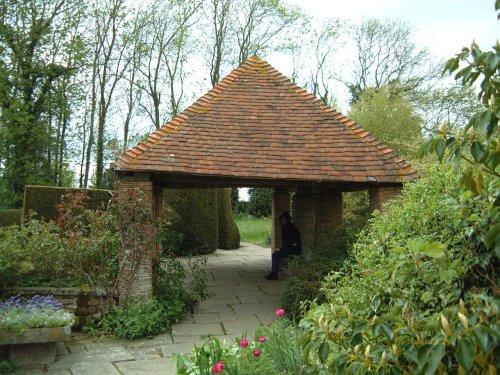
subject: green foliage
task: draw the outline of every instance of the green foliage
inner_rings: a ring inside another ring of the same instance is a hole
[[[419,154],[422,156],[428,154],[435,153],[440,161],[446,160],[453,163],[457,168],[461,161],[465,161],[469,165],[462,175],[462,184],[476,194],[482,194],[485,186],[484,179],[485,172],[496,177],[500,177],[498,166],[500,162],[500,143],[498,127],[498,122],[500,115],[500,44],[497,42],[492,51],[483,52],[474,41],[470,48],[463,48],[461,52],[446,63],[443,74],[447,72],[452,73],[456,71],[455,79],[460,81],[465,86],[471,86],[480,78],[480,90],[478,97],[484,107],[473,115],[465,129],[454,130],[447,126],[443,126],[432,133],[432,138],[422,145]],[[461,62],[465,63],[466,67],[460,68]],[[496,6],[497,12],[500,8],[498,2]]]
[[[81,189],[64,187],[42,186],[26,186],[24,195],[23,210],[23,218],[25,219],[29,217],[31,211],[36,212],[39,218],[46,220],[54,220],[59,216],[58,207],[61,202],[62,197],[67,194],[74,194],[78,192],[84,192],[88,198],[86,204],[88,209],[106,209],[112,197],[112,192],[108,190],[92,189]]]
[[[257,218],[253,216],[241,215],[236,216],[236,225],[238,226],[239,232],[241,235],[241,241],[255,244],[261,246],[270,246],[271,242],[272,221],[271,217]]]
[[[22,209],[0,209],[0,227],[3,227],[15,224],[21,224]]]
[[[84,193],[67,194],[59,208],[61,215],[57,224],[52,221],[47,222],[38,220],[33,216],[22,225],[0,228],[0,285],[62,285],[66,286],[95,285],[107,286],[110,281],[114,281],[117,271],[117,254],[120,243],[113,215],[106,211],[97,211],[86,209],[87,200]]]
[[[345,262],[350,259],[351,248],[361,230],[367,226],[371,213],[369,207],[368,192],[361,192],[343,193],[343,224],[329,235],[328,246],[317,247],[310,253],[300,257],[293,258],[288,264],[289,274],[286,280],[285,289],[282,298],[282,305],[292,316],[300,317],[308,305],[303,301],[314,301],[318,303],[326,302],[325,291],[321,289],[325,276],[332,272],[341,270]]]
[[[181,254],[191,254],[195,253],[204,254],[210,253],[216,250],[218,245],[218,231],[217,198],[216,189],[183,189],[181,190],[169,189],[164,190],[164,206],[166,210],[172,209],[179,214],[179,219],[172,223],[174,230],[178,233],[182,234],[181,249]]]
[[[250,188],[248,191],[249,196],[248,211],[249,214],[258,218],[271,216],[272,212],[272,205],[273,189],[269,188]]]
[[[199,347],[194,347],[192,355],[188,356],[178,353],[174,354],[174,358],[177,374],[204,375],[210,375],[214,373],[214,365],[221,362],[225,365],[222,374],[275,374],[288,373],[293,374],[306,373],[305,362],[298,344],[298,332],[293,324],[282,318],[275,321],[270,325],[256,332],[254,338],[248,339],[236,338],[236,344],[221,343],[216,337],[211,337]],[[258,350],[258,355],[254,354]]]
[[[360,235],[353,251],[355,262],[347,265],[340,272],[334,272],[327,277],[324,288],[330,302],[343,305],[354,311],[367,311],[374,296],[386,303],[392,298],[403,298],[423,310],[440,308],[457,301],[462,291],[472,288],[460,282],[466,277],[474,285],[485,285],[477,280],[483,280],[480,273],[495,281],[496,276],[495,265],[497,261],[492,250],[486,249],[484,239],[491,225],[500,219],[494,199],[473,199],[470,193],[459,188],[457,175],[448,167],[428,171],[428,176],[404,188],[402,197],[393,203],[386,213],[376,215],[368,230]],[[492,198],[498,194],[498,185],[493,180],[490,189]],[[443,249],[443,257],[428,257],[438,249]],[[490,282],[489,288],[495,288]]]
[[[237,249],[240,245],[240,234],[234,219],[231,201],[231,194],[232,190],[229,188],[224,189],[221,188],[217,189],[218,225],[218,249]]]
[[[165,331],[172,323],[177,313],[176,306],[172,312],[171,310],[156,298],[153,298],[147,302],[142,302],[132,303],[124,307],[113,305],[107,312],[96,315],[87,321],[83,330],[95,335],[103,333],[113,335],[119,338],[134,339],[146,336],[155,335]]]
[[[181,260],[171,254],[165,254],[160,262],[155,264],[154,298],[147,302],[130,303],[124,306],[113,306],[107,311],[93,317],[86,322],[84,329],[93,335],[106,334],[121,338],[132,339],[159,334],[166,331],[173,324],[179,322],[187,309],[192,310],[195,305],[211,296],[208,290],[207,280],[203,267],[206,263],[206,259],[202,258],[195,259],[188,257]]]
[[[368,89],[364,90],[359,99],[354,105],[350,111],[349,116],[367,130],[375,137],[393,149],[399,154],[408,158],[414,157],[422,138],[421,130],[422,122],[409,101],[401,96],[393,86],[384,86],[377,89]]]
[[[302,320],[300,325],[305,331],[300,342],[312,368],[316,368],[317,373],[357,374],[401,374],[405,373],[436,374],[456,373],[461,374],[477,374],[494,373],[499,364],[497,356],[500,342],[500,328],[497,323],[500,310],[500,299],[480,295],[467,295],[465,300],[450,306],[440,312],[424,315],[420,311],[414,310],[403,300],[394,300],[390,308],[380,313],[375,303],[371,314],[367,315],[352,312],[344,306],[332,305],[316,306],[308,317]]]
[[[0,374],[19,375],[24,375],[25,371],[19,367],[18,366],[17,364],[11,361],[7,360],[0,359]]]

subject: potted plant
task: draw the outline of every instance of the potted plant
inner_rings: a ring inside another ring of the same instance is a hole
[[[25,360],[29,363],[49,363],[55,361],[55,342],[62,341],[68,338],[71,332],[71,327],[75,319],[74,315],[64,310],[63,306],[58,300],[51,296],[44,296],[36,295],[26,300],[18,296],[11,297],[6,301],[0,304],[0,345],[9,345],[9,355],[10,359],[22,365]]]

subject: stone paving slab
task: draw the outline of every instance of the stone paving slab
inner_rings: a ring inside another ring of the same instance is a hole
[[[196,336],[205,335],[213,335],[224,334],[221,324],[217,323],[208,323],[190,324],[186,324],[183,323],[172,326],[172,334],[174,337],[178,335],[192,335]]]
[[[74,375],[97,375],[95,374],[104,375],[121,375],[118,371],[115,366],[110,363],[95,363],[90,361],[88,362],[84,362],[78,363],[70,368],[71,373]]]
[[[281,307],[279,301],[284,288],[283,280],[275,281],[267,281],[262,278],[269,272],[271,257],[270,250],[253,245],[243,243],[239,250],[227,251],[219,250],[207,256],[207,267],[210,289],[215,291],[218,295],[196,306],[193,314],[187,312],[182,322],[172,327],[172,332],[159,335],[153,338],[145,338],[131,341],[125,340],[101,339],[78,333],[73,334],[71,341],[56,346],[57,354],[56,361],[45,368],[32,368],[26,371],[27,375],[47,374],[52,375],[109,375],[176,374],[171,356],[175,352],[190,354],[194,343],[200,346],[209,335],[216,337],[222,342],[234,343],[236,338],[253,337],[255,330],[275,319],[275,310]]]
[[[123,375],[157,375],[174,374],[175,372],[173,362],[171,358],[160,358],[162,359],[144,360],[134,361],[120,362],[115,365]]]

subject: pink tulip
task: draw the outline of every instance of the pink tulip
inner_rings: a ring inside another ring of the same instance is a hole
[[[259,350],[255,350],[253,353],[254,356],[259,357],[261,353],[261,351]]]
[[[266,341],[266,337],[264,336],[260,336],[259,340],[262,344],[263,343]]]
[[[285,310],[283,309],[280,309],[276,310],[276,316],[280,316],[280,317],[285,315]]]
[[[213,366],[213,370],[214,374],[218,374],[222,372],[224,369],[224,363],[225,362],[221,361],[219,362]]]
[[[249,340],[247,339],[243,339],[245,340],[240,341],[240,347],[247,347],[249,343]]]

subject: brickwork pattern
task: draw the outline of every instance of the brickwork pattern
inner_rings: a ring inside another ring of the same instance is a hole
[[[378,188],[374,188],[369,190],[369,205],[371,210],[377,209],[382,211],[385,204],[396,197],[401,194],[402,187],[380,187]]]

